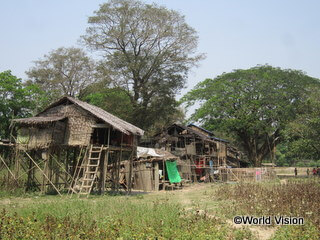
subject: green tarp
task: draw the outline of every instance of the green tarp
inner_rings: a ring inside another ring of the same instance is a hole
[[[176,161],[166,161],[166,167],[168,176],[170,183],[179,183],[181,182],[181,178],[178,171],[176,163]]]

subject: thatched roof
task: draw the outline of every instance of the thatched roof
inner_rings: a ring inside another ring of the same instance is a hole
[[[190,127],[192,130],[192,127],[199,129],[199,130],[207,133],[208,135],[207,137],[213,140],[224,142],[227,142],[228,144],[229,141],[219,138],[215,137],[214,133],[208,130],[198,126],[194,124],[190,124],[187,126],[190,130]],[[203,135],[205,134],[200,134]]]
[[[98,107],[79,100],[71,97],[65,97],[60,100],[68,100],[78,106],[87,111],[91,114],[120,131],[126,134],[130,134],[131,133],[135,135],[143,135],[144,131],[141,129],[117,117]]]
[[[171,136],[170,136],[166,133],[172,128],[176,128],[180,129],[181,133],[180,132],[181,136],[192,137],[196,137],[196,138],[211,142],[217,141],[224,142],[229,142],[226,140],[222,139],[212,136],[208,136],[202,133],[191,128],[192,127],[182,125],[182,124],[175,123],[167,127],[166,131],[158,133],[153,137],[160,138],[169,139],[173,137]],[[196,127],[198,126],[194,125],[192,125]],[[208,132],[210,131],[205,130]]]
[[[50,105],[43,111],[32,118],[29,118],[29,120],[20,119],[14,120],[17,122],[30,121],[34,121],[36,124],[36,122],[38,118],[41,123],[41,119],[49,119],[50,117],[41,117],[41,114],[49,109],[60,105],[68,102],[72,103],[94,116],[106,123],[110,125],[114,128],[128,135],[132,134],[135,135],[143,135],[144,133],[145,132],[141,129],[117,117],[98,107],[79,100],[68,96],[65,96]],[[55,117],[57,119],[60,117]]]
[[[28,118],[16,119],[12,120],[12,122],[23,124],[29,125],[36,124],[46,124],[62,120],[66,118],[65,116],[51,116],[49,117],[32,117]]]

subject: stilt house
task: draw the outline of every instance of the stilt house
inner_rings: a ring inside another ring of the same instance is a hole
[[[238,166],[240,159],[235,149],[230,147],[228,141],[216,137],[212,132],[192,124],[185,126],[178,124],[173,124],[160,133],[154,136],[154,141],[153,146],[164,149],[181,158],[190,168],[189,173],[182,173],[182,178],[189,180],[207,180],[212,179],[219,169],[228,167],[227,166],[231,163]]]
[[[108,187],[115,189],[119,189],[120,166],[122,160],[129,160],[129,174],[132,174],[132,161],[136,154],[136,149],[138,138],[144,134],[143,130],[107,112],[102,109],[71,97],[64,97],[49,106],[45,110],[33,117],[13,120],[13,124],[17,131],[16,145],[17,153],[17,171],[19,171],[21,165],[28,173],[28,182],[40,187],[42,191],[46,191],[48,185],[53,188],[58,192],[65,188],[72,193],[77,193],[87,195],[94,189],[103,191]],[[35,170],[40,172],[42,177],[39,179],[39,174],[35,174]],[[130,191],[131,182],[127,182],[127,187]],[[23,160],[26,156],[28,160]]]
[[[226,158],[226,165],[229,166],[237,168],[246,167],[248,166],[248,161],[246,161],[242,156],[241,158],[242,153],[237,148],[233,146],[227,141],[220,138],[217,138],[212,132],[200,127],[193,124],[189,124],[188,127],[205,135],[218,144],[218,150],[221,146],[223,149],[222,154],[221,156],[225,158]]]
[[[154,136],[155,146],[170,152],[184,161],[191,167],[189,173],[183,173],[182,178],[188,180],[193,180],[191,181],[199,180],[203,177],[210,174],[213,171],[219,167],[226,166],[226,147],[227,141],[220,139],[213,139],[204,134],[200,131],[180,124],[173,124],[160,133]]]

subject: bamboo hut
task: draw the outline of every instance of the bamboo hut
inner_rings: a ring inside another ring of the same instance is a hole
[[[230,166],[240,167],[245,166],[246,163],[240,158],[241,154],[235,147],[232,147],[228,141],[217,137],[211,132],[205,129],[192,124],[186,126],[179,124],[172,124],[163,131],[155,135],[153,141],[153,146],[165,149],[165,150],[170,152],[174,155],[180,157],[190,168],[189,174],[185,174],[184,178],[193,181],[197,180],[204,181],[212,181],[216,176],[220,169]]]
[[[59,193],[63,189],[67,189],[71,193],[87,195],[93,190],[97,190],[102,193],[108,187],[115,190],[119,189],[120,166],[123,159],[129,162],[130,173],[132,170],[132,162],[136,152],[136,148],[139,137],[143,135],[144,131],[137,127],[107,112],[100,108],[71,97],[64,97],[53,103],[40,113],[33,117],[13,120],[11,125],[17,130],[16,145],[16,174],[20,175],[18,170],[22,167],[28,174],[28,186],[32,182],[43,191],[47,191],[50,187]],[[130,191],[131,187],[130,181],[127,185],[127,190]],[[38,170],[38,175],[34,172]]]

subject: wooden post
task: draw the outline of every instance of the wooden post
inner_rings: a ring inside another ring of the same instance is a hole
[[[64,153],[63,157],[64,155],[66,158],[64,159],[65,169],[66,170],[65,173],[65,177],[66,181],[65,184],[65,188],[69,187],[68,186],[68,178],[69,174],[72,176],[72,174],[69,173],[69,162],[68,159],[65,154],[65,150]]]
[[[155,191],[159,191],[159,165],[157,161],[155,161],[154,164],[154,189]]]
[[[110,138],[110,136],[111,128],[108,128],[108,132],[107,145],[107,150],[106,148],[105,153],[103,159],[103,163],[101,171],[102,171],[101,184],[101,193],[103,194],[105,191],[106,175],[107,175],[109,155]]]
[[[106,176],[107,172],[108,161],[108,157],[109,149],[107,149],[104,154],[102,167],[101,172],[102,172],[101,183],[101,193],[102,195],[105,191]]]
[[[55,164],[55,184],[58,185],[59,181],[60,169],[60,165],[59,167],[60,162],[61,158],[61,151],[58,151],[57,156],[57,162],[58,164]]]
[[[20,170],[20,158],[19,151],[16,147],[15,150],[15,177],[18,178]]]
[[[77,149],[76,146],[73,150],[73,155],[72,162],[73,170],[72,170],[74,174],[77,170],[77,163],[78,165],[77,160]]]
[[[111,155],[113,156],[112,159],[112,170],[111,175],[112,187],[111,185],[112,191],[114,191],[116,186],[115,187],[116,181],[115,183],[116,179],[116,176],[115,178],[116,172],[116,166],[117,156],[117,152],[113,152],[115,153]]]
[[[137,147],[137,137],[135,136],[133,136],[133,144],[132,149],[131,156],[129,160],[129,171],[128,188],[128,194],[131,193],[132,187],[132,183],[133,167],[133,160],[136,155]]]
[[[120,152],[119,158],[117,164],[118,162],[117,167],[116,183],[116,190],[118,193],[119,189],[120,185],[119,186],[120,174],[120,170],[122,157],[123,149],[122,150],[123,146],[123,134],[121,131],[121,137]]]
[[[33,160],[29,159],[28,173],[27,182],[26,191],[30,190],[31,188],[32,172],[32,161]]]
[[[162,187],[163,185],[162,190],[165,190],[165,181],[166,181],[165,177],[166,169],[165,171],[166,165],[165,166],[165,161],[163,158],[163,181],[162,179],[163,184]]]
[[[50,169],[49,162],[49,155],[48,151],[43,151],[41,155],[42,159],[46,160],[45,161],[44,168],[43,172],[44,170],[44,174],[43,176],[42,174],[42,179],[42,184],[41,189],[42,193],[45,193],[46,191],[46,187],[48,182],[47,178],[44,175],[46,175],[48,176],[49,174],[49,167]]]

